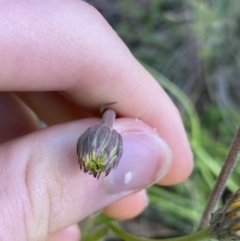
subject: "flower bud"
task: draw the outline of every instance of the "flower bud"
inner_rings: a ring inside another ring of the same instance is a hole
[[[85,173],[88,173],[93,176],[99,178],[104,171],[106,177],[112,169],[117,167],[123,152],[123,145],[122,136],[118,132],[111,128],[106,124],[97,124],[92,127],[88,128],[80,137],[78,140],[77,145],[78,162],[81,170],[83,169]]]
[[[210,221],[210,225],[212,228],[213,233],[214,237],[218,239],[220,241],[228,241],[240,240],[240,189],[231,197],[230,197],[226,204],[221,208],[217,210],[213,213],[211,218]]]

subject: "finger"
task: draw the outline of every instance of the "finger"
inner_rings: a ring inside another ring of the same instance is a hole
[[[98,12],[87,4],[76,0],[68,1],[60,0],[58,1],[41,1],[41,4],[36,1],[17,4],[17,1],[5,1],[0,16],[0,34],[5,37],[0,39],[0,63],[2,67],[0,82],[0,88],[4,90],[29,91],[52,90],[65,91],[68,98],[88,109],[98,109],[100,105],[115,101],[119,102],[114,107],[119,115],[142,119],[156,129],[173,151],[173,164],[168,174],[160,183],[165,184],[173,184],[185,180],[189,175],[192,169],[192,155],[179,113],[171,101],[163,90],[152,77],[136,60],[111,28]],[[15,64],[18,59],[18,65]]]
[[[141,190],[141,191],[131,195],[123,199],[117,201],[103,209],[103,213],[108,216],[116,219],[123,220],[130,219],[135,217],[141,213],[146,207],[148,204],[148,200],[147,195],[145,190]]]
[[[26,134],[36,130],[39,126],[37,121],[29,109],[12,94],[1,92],[0,93],[0,113],[2,113],[0,116],[0,143],[2,143],[12,139]]]
[[[39,125],[36,119],[30,111],[22,102],[18,100],[14,94],[5,93],[0,91],[0,112],[5,114],[0,115],[0,144],[5,142],[29,133],[39,128]],[[67,241],[65,240],[74,241],[80,241],[80,230],[77,225],[73,225],[57,233],[48,240],[51,241]]]
[[[36,114],[48,124],[56,124],[60,122],[64,122],[79,118],[80,118],[79,113],[81,113],[78,107],[72,105],[65,100],[63,96],[61,96],[57,93],[53,93],[45,92],[41,93],[39,92],[35,93],[29,92],[31,93],[18,93],[18,96],[23,100],[34,110]],[[103,210],[104,214],[110,217],[117,219],[129,219],[134,217],[138,215],[143,211],[146,206],[148,202],[147,197],[145,190],[139,192],[122,199],[110,205]],[[55,113],[47,111],[46,107],[54,111]],[[54,236],[54,238],[61,236],[61,232]]]
[[[80,230],[78,226],[79,225],[73,225],[51,236],[48,240],[49,241],[79,241],[80,239]]]
[[[34,131],[40,128],[36,119],[26,106],[17,99],[14,94],[0,93],[0,112],[5,114],[0,116],[0,144],[5,142]],[[140,213],[145,206],[146,206],[145,202],[146,198],[143,194],[141,195],[136,194],[126,198],[127,200],[122,199],[117,205],[118,207],[122,204],[124,207],[125,213],[123,217],[123,208],[115,209],[114,211],[114,205],[105,210],[105,214],[118,219],[126,218],[130,218],[135,216]],[[36,96],[39,97],[40,94],[39,102],[43,101],[44,105],[47,103],[51,102],[51,95],[38,93]],[[136,197],[139,203],[136,209],[130,209],[136,201]],[[46,103],[44,103],[44,98],[41,97],[45,97]],[[55,104],[55,99],[54,101],[51,105]],[[48,120],[53,122],[53,119]],[[61,117],[62,116],[58,117],[62,120]],[[55,96],[53,94],[53,99]]]
[[[17,94],[19,98],[27,104],[34,112],[37,116],[47,124],[50,125],[58,124],[78,119],[87,118],[91,117],[90,113],[82,108],[78,105],[71,102],[64,97],[60,94],[56,92],[19,92],[15,94]]]
[[[102,175],[98,180],[79,170],[76,153],[76,141],[79,135],[89,126],[99,121],[92,119],[85,120],[49,127],[15,140],[0,145],[0,169],[1,173],[0,186],[0,211],[1,215],[0,240],[11,240],[14,234],[21,240],[44,240],[50,235],[67,227],[81,220],[92,213],[134,192],[138,191],[162,178],[167,172],[171,164],[171,154],[169,148],[151,128],[142,122],[138,122],[130,119],[118,119],[114,127],[123,134],[124,146],[124,153],[118,168],[112,171],[106,178]],[[9,219],[12,215],[15,219]],[[26,232],[27,238],[23,236]]]

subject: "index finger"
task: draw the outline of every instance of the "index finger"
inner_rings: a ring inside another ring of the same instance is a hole
[[[116,101],[119,103],[113,107],[119,115],[140,119],[147,123],[157,130],[159,134],[169,145],[173,153],[173,163],[169,172],[161,182],[163,184],[173,184],[185,180],[192,170],[192,155],[179,113],[167,95],[150,74],[140,65],[117,35],[97,11],[86,3],[75,0],[66,1],[62,0],[56,1],[20,1],[3,1],[4,7],[0,9],[0,34],[4,37],[0,39],[0,63],[2,67],[0,74],[0,89],[6,91],[64,91],[68,98],[89,109],[94,109],[105,103]]]

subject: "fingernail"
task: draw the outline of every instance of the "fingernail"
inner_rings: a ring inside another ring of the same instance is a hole
[[[135,132],[131,133],[126,133],[122,135],[123,139],[123,155],[118,166],[114,171],[113,169],[106,179],[108,188],[110,192],[114,193],[118,193],[126,191],[134,191],[139,190],[158,181],[165,176],[169,169],[171,165],[172,159],[171,151],[166,142],[159,137],[155,132]]]

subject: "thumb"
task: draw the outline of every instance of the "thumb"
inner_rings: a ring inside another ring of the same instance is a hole
[[[162,178],[167,172],[171,164],[171,152],[166,143],[158,136],[154,130],[142,122],[129,119],[120,119],[116,120],[114,127],[123,137],[123,155],[118,167],[106,177],[103,175],[98,179],[80,171],[77,161],[76,144],[78,138],[88,127],[97,123],[98,119],[87,119],[46,128],[21,138],[0,145],[0,166],[1,175],[0,184],[0,211],[1,215],[0,240],[12,240],[16,237],[20,240],[45,240],[48,236],[81,220],[92,213],[121,198],[138,191]]]

